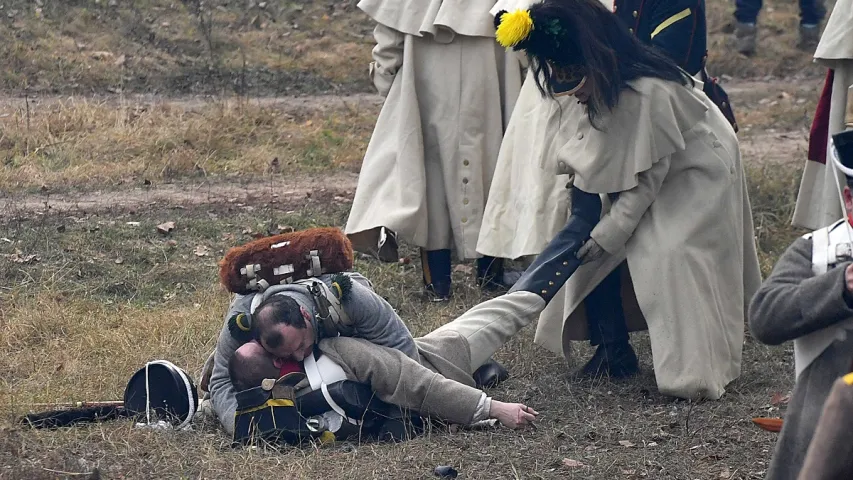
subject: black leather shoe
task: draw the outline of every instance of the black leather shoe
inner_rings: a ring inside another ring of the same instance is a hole
[[[510,377],[508,370],[495,360],[489,359],[486,363],[481,366],[472,374],[478,389],[491,388],[495,387]]]
[[[599,345],[591,360],[584,366],[580,372],[581,376],[596,377],[607,376],[611,378],[622,378],[635,375],[639,372],[638,359],[629,342],[621,342],[619,343],[603,344]]]

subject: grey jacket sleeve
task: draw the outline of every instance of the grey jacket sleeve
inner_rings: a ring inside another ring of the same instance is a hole
[[[410,331],[389,303],[371,289],[358,282],[353,282],[349,298],[343,303],[343,307],[353,324],[353,331],[351,336],[364,339],[378,345],[384,346],[398,350],[413,359],[418,360],[417,349]]]
[[[812,242],[808,239],[800,238],[795,241],[780,258],[770,275],[761,286],[751,302],[749,310],[749,325],[754,337],[765,344],[777,345],[803,336],[849,318],[853,316],[853,311],[847,303],[844,293],[846,289],[844,275],[846,268],[850,263],[843,263],[821,275],[814,275],[812,268]]]
[[[218,339],[214,356],[214,365],[209,386],[212,406],[224,429],[229,435],[233,435],[237,403],[234,389],[232,385],[228,371],[228,364],[232,355],[242,344],[233,338],[228,328],[228,320],[235,314],[249,311],[251,300],[254,295],[238,296],[234,299],[224,320],[223,326]]]

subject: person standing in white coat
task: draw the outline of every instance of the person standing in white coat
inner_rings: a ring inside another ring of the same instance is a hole
[[[844,186],[844,179],[836,176],[834,170],[829,167],[827,146],[831,136],[853,127],[853,0],[837,0],[822,35],[814,56],[815,62],[830,69],[826,83],[818,105],[811,131],[808,154],[792,221],[794,226],[815,230],[831,224],[844,214],[838,199],[838,190]]]
[[[377,89],[386,98],[365,155],[351,211],[345,230],[357,251],[378,254],[384,261],[396,261],[397,236],[421,248],[424,284],[433,299],[444,300],[450,297],[451,254],[454,249],[459,259],[478,258],[477,278],[482,287],[500,287],[503,275],[503,260],[477,254],[476,244],[502,138],[523,79],[522,67],[517,57],[498,46],[494,40],[493,16],[488,12],[496,0],[361,0],[357,6],[377,22],[370,75]]]

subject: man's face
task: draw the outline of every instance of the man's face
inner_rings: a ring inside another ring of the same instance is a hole
[[[265,332],[261,336],[260,343],[266,351],[279,358],[300,361],[312,353],[314,338],[314,329],[307,317],[307,312],[303,312],[303,320],[305,323],[305,328],[297,328],[290,325],[280,324],[276,324],[271,327],[269,332]]]
[[[846,213],[847,218],[849,223],[853,226],[853,193],[851,193],[851,189],[849,186],[845,186],[842,192]]]

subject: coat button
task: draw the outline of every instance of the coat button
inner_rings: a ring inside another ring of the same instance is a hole
[[[582,140],[584,137],[584,136],[583,132],[578,132],[576,136],[576,137],[578,140]]]
[[[629,33],[633,34],[634,33],[634,29],[633,28],[629,28]]]
[[[567,166],[565,162],[563,161],[559,161],[558,164],[560,171],[562,171],[566,170]]]
[[[712,144],[713,147],[715,148],[719,148],[723,145],[717,140],[715,140]]]
[[[467,160],[463,160],[463,164],[464,166],[468,166],[470,162],[466,159]]]
[[[638,11],[634,10],[632,14],[634,18],[637,18],[638,16]]]
[[[463,198],[463,203],[464,205],[468,205],[469,203],[469,199],[465,198],[464,200]]]
[[[462,217],[461,222],[463,223],[467,223],[468,220],[467,217]]]
[[[469,182],[470,181],[466,178],[463,178],[462,181],[463,184],[468,184]]]

